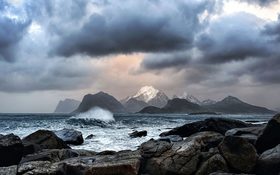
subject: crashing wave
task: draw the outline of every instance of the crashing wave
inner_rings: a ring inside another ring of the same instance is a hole
[[[78,114],[69,118],[67,121],[69,124],[78,125],[90,125],[103,127],[107,127],[111,125],[111,124],[115,122],[115,120],[112,113],[110,111],[103,109],[99,107],[95,107],[90,110],[86,112]]]

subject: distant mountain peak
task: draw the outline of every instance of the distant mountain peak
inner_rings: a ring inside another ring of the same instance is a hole
[[[141,88],[140,89],[133,97],[133,98],[137,98],[147,103],[154,98],[155,98],[160,91],[157,89],[156,89],[152,86],[145,86]]]
[[[178,96],[180,97],[178,98],[185,99],[190,102],[197,104],[199,104],[200,106],[201,102],[201,101],[193,95],[189,93],[185,92],[184,92],[182,96]]]
[[[221,101],[226,102],[235,102],[239,103],[242,102],[243,103],[241,100],[236,97],[230,95],[228,96]]]

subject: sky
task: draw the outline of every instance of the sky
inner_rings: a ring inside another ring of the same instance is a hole
[[[187,92],[194,95],[200,99],[209,99],[220,100],[229,95],[235,96],[249,103],[274,109],[280,109],[280,2],[276,0],[176,0],[172,1],[160,0],[70,0],[66,1],[56,0],[0,0],[0,112],[24,113],[29,112],[52,112],[59,101],[66,98],[82,99],[85,94],[104,91],[120,99],[133,94],[142,86],[151,85],[163,91],[170,97]]]

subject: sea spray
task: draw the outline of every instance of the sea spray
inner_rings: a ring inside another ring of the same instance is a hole
[[[110,111],[103,109],[99,107],[95,107],[90,110],[86,112],[78,114],[69,118],[69,120],[67,121],[69,124],[78,125],[93,125],[102,127],[106,127],[111,125],[111,124],[115,122],[115,120],[112,113]]]

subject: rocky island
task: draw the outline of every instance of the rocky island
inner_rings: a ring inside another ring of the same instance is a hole
[[[71,149],[71,144],[82,144],[84,140],[82,134],[78,131],[67,129],[57,131],[39,130],[21,139],[14,134],[0,135],[0,175],[7,175],[84,175],[96,174],[99,175],[186,175],[205,175],[247,174],[276,175],[280,173],[280,114],[276,114],[267,124],[252,124],[236,120],[223,118],[208,118],[202,121],[198,121],[181,126],[160,134],[161,137],[157,140],[153,139],[141,144],[137,150],[124,150],[117,152],[111,150],[100,152],[96,152],[88,150],[81,150]]]

